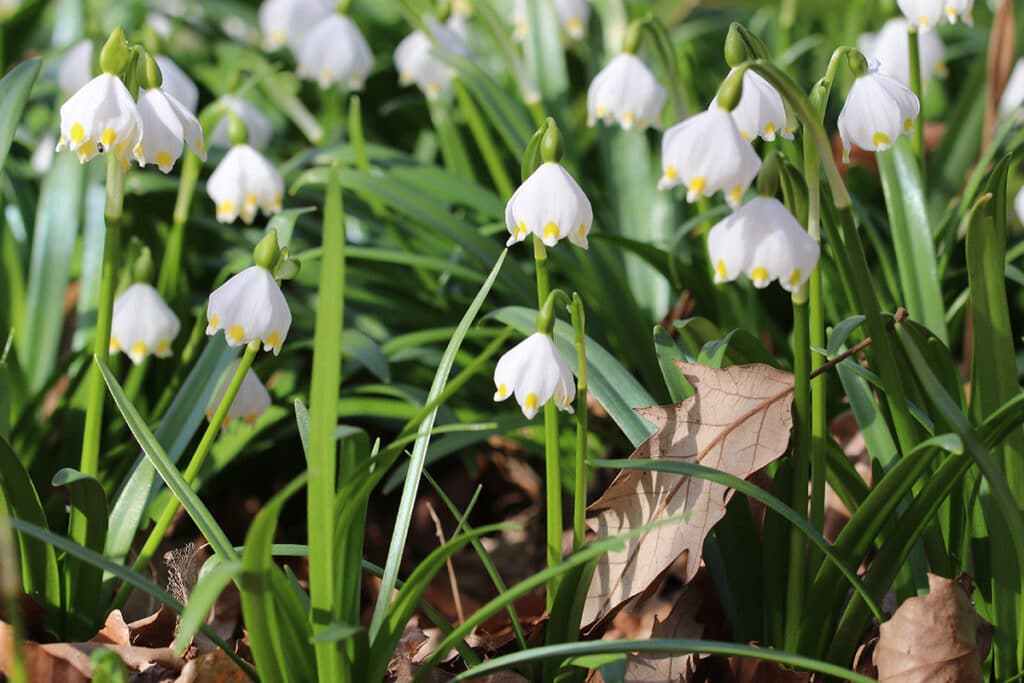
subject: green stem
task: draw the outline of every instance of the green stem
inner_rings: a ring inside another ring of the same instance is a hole
[[[119,267],[121,224],[123,207],[125,170],[116,154],[107,154],[107,172],[105,216],[106,227],[96,329],[93,351],[96,358],[104,363],[108,356],[114,293]],[[98,478],[100,446],[106,388],[99,370],[94,364],[90,364],[89,389],[85,420],[80,467],[81,473]]]
[[[923,97],[923,88],[921,76],[919,31],[911,22],[908,26],[908,47],[909,53],[910,87],[922,105],[921,111],[917,119],[914,123],[914,133],[912,139],[912,148],[919,161],[922,180],[922,187],[925,187],[926,170],[925,159],[924,132]]]
[[[172,302],[177,299],[180,291],[182,257],[186,228],[195,191],[200,173],[201,159],[189,151],[182,160],[180,182],[173,212],[173,223],[168,238],[158,277],[157,286],[158,291],[165,300]]]
[[[21,582],[14,569],[19,563],[17,552],[14,543],[14,537],[6,512],[0,506],[0,596],[11,631],[10,640],[4,644],[8,654],[7,674],[11,683],[28,683],[29,680],[22,646],[24,635],[24,627],[21,601],[22,589]]]
[[[656,51],[661,62],[668,81],[668,87],[674,116],[676,121],[680,121],[686,118],[688,110],[686,99],[687,90],[685,85],[691,82],[680,77],[679,59],[672,40],[662,21],[652,15],[642,22],[642,29],[652,37],[656,47]]]
[[[573,546],[574,552],[581,548],[585,539],[585,523],[587,499],[587,467],[586,463],[588,432],[588,424],[587,396],[588,390],[585,341],[585,313],[582,299],[574,292],[572,305],[570,309],[575,336],[575,344],[577,356],[577,387],[576,408],[577,422],[573,501]]]
[[[794,511],[802,516],[806,513],[808,503],[807,486],[811,443],[810,420],[810,353],[808,304],[793,302],[794,329],[794,388],[795,422],[792,455],[792,477],[791,506]],[[791,531],[790,540],[785,629],[785,649],[795,651],[799,640],[800,628],[804,615],[804,604],[807,546],[804,533],[795,527]]]
[[[190,485],[195,481],[227,416],[228,412],[261,345],[259,339],[248,343],[245,350],[218,406],[211,418],[200,442],[182,476],[185,482]],[[132,571],[137,572],[143,571],[157,550],[180,507],[180,503],[175,497],[171,496],[162,510],[144,545],[132,567]],[[121,588],[114,601],[115,608],[122,606],[131,591],[131,586],[126,585]]]
[[[311,616],[314,636],[337,620],[340,607],[339,596],[335,595],[337,561],[334,546],[336,536],[334,518],[323,512],[333,509],[337,477],[337,438],[338,400],[340,392],[345,298],[345,222],[338,169],[331,167],[326,186],[323,227],[323,266],[320,270],[310,397],[310,422],[308,464],[309,482],[307,486],[310,593]],[[315,644],[317,667],[321,680],[351,680],[350,664],[335,641]],[[342,472],[343,477],[353,476],[353,472]]]
[[[495,147],[491,136],[477,107],[460,79],[456,78],[453,82],[454,89],[458,102],[486,166],[499,193],[503,198],[508,199],[514,191],[514,186],[502,161],[502,156]]]

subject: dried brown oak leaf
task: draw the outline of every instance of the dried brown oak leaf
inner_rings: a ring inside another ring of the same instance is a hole
[[[967,593],[956,581],[929,574],[929,591],[927,595],[906,599],[889,620],[880,625],[880,633],[874,656],[879,682],[922,683],[978,683],[982,681],[981,664],[976,636],[979,618],[974,609]]]
[[[624,679],[624,683],[690,683],[696,670],[697,653],[679,655],[629,654]],[[651,637],[655,639],[700,639],[703,635],[704,627],[694,619],[702,596],[688,588],[676,603],[664,620],[655,619]]]
[[[792,424],[791,406],[793,387],[792,375],[763,364],[716,369],[696,364],[676,363],[697,393],[678,404],[637,409],[638,413],[657,427],[657,431],[636,449],[631,458],[669,459],[695,463],[745,478],[781,456],[788,446]],[[678,556],[686,552],[685,579],[691,581],[700,566],[702,545],[709,531],[724,515],[733,490],[719,484],[670,473],[632,470],[623,470],[590,509],[601,511],[591,523],[599,537],[617,536],[645,524],[681,515],[680,520],[659,526],[627,541],[625,550],[604,555],[590,584],[582,622],[589,624],[612,613],[628,599],[649,590]]]

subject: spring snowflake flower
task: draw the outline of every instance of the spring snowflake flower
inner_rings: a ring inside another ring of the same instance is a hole
[[[433,46],[429,37],[421,31],[417,30],[402,40],[394,51],[394,62],[399,74],[399,84],[403,86],[414,84],[431,100],[435,100],[449,89],[454,73],[453,69],[433,54]],[[433,19],[427,19],[428,26],[441,49],[466,58],[469,54],[469,49],[465,42],[455,30]]]
[[[271,405],[271,398],[269,393],[254,371],[250,368],[246,373],[221,427],[226,428],[233,420],[240,419],[248,425],[253,425],[259,418]],[[236,359],[226,371],[219,387],[212,399],[206,411],[206,416],[208,420],[212,419],[226,392],[229,384],[237,369],[239,363]]]
[[[144,283],[136,283],[125,289],[114,302],[109,345],[109,352],[113,354],[122,351],[137,365],[149,354],[164,358],[171,356],[171,344],[180,330],[180,321],[152,286]]]
[[[503,401],[513,394],[527,419],[532,419],[543,405],[553,398],[557,407],[562,411],[573,413],[572,402],[575,395],[575,382],[571,371],[559,354],[551,337],[538,331],[528,337],[503,355],[498,361],[494,373],[495,392],[494,401]]]
[[[245,125],[249,145],[258,150],[265,150],[269,145],[273,130],[271,121],[262,111],[245,99],[234,95],[224,95],[219,100],[220,104],[240,118]],[[232,147],[228,131],[228,115],[221,117],[210,136],[210,145],[220,147]]]
[[[918,24],[921,28],[926,30],[938,25],[945,20],[955,24],[959,19],[969,24],[973,23],[972,15],[974,0],[897,0],[897,4],[908,21]]]
[[[779,135],[786,139],[793,139],[793,131],[788,127],[786,111],[780,94],[761,76],[748,69],[744,72],[742,95],[739,102],[731,114],[743,138],[749,141],[759,136],[766,141],[772,141]],[[717,94],[711,104],[711,108],[718,107]],[[732,69],[730,75],[736,70]]]
[[[588,235],[592,225],[593,213],[589,200],[574,179],[558,162],[547,162],[541,164],[522,184],[507,202],[505,214],[507,228],[511,236],[505,245],[509,246],[524,240],[530,232],[547,246],[552,247],[566,236],[574,244],[584,249],[588,248]]]
[[[890,149],[901,134],[913,133],[914,121],[920,113],[920,102],[914,93],[896,79],[878,72],[878,63],[873,61],[869,66],[868,72],[857,78],[851,88],[838,119],[838,126],[843,148],[843,161],[848,164],[851,142],[864,150],[883,151]]]
[[[154,162],[162,172],[169,173],[180,156],[186,143],[201,159],[206,160],[206,149],[201,126],[195,116],[172,95],[158,87],[139,91],[138,110],[142,120],[145,133],[135,150],[135,156],[141,166]]]
[[[599,119],[607,123],[618,121],[623,128],[629,130],[635,126],[641,130],[651,125],[657,125],[667,98],[666,90],[659,84],[650,69],[635,54],[620,54],[599,72],[590,85],[587,98],[588,125],[593,125]]]
[[[264,349],[279,354],[288,333],[292,319],[288,304],[274,276],[264,268],[254,265],[235,275],[210,295],[207,312],[208,326],[206,330],[207,335],[213,335],[223,328],[227,345],[234,347],[258,339],[263,341]]]
[[[224,223],[232,223],[238,216],[249,225],[255,217],[259,207],[266,216],[280,211],[284,187],[283,177],[264,156],[247,144],[241,144],[231,148],[211,175],[206,185],[208,194],[215,203],[217,220]]]
[[[999,116],[1007,116],[1024,103],[1024,57],[1017,60],[1001,96],[998,107]]]
[[[270,52],[287,45],[295,52],[301,45],[304,38],[319,22],[333,12],[333,3],[323,0],[265,0],[261,5],[258,13],[260,29],[263,36],[263,49]]]
[[[858,41],[858,46],[865,56],[879,62],[879,72],[894,77],[909,88],[910,82],[910,73],[908,39],[907,31],[909,23],[905,18],[897,17],[886,22],[877,34],[864,34]],[[941,75],[945,72],[944,59],[944,45],[941,38],[935,32],[923,32],[918,35],[921,75],[922,83],[927,83],[934,75]]]
[[[143,125],[134,99],[119,77],[108,73],[102,73],[89,81],[65,102],[60,109],[61,126],[56,151],[67,149],[77,152],[80,162],[84,163],[112,149],[127,169],[130,156],[143,136]]]
[[[199,100],[199,89],[189,76],[172,60],[168,57],[160,55],[154,57],[163,77],[161,88],[180,102],[191,114],[196,114]]]
[[[349,17],[339,14],[335,14],[322,20],[309,31],[296,53],[298,63],[297,74],[302,78],[317,81],[323,90],[336,83],[343,83],[349,90],[361,90],[373,63],[373,55],[365,39],[356,25]]]
[[[587,0],[554,0],[554,6],[559,23],[563,31],[574,41],[583,40],[590,13],[590,7]],[[526,39],[530,29],[526,4],[526,0],[516,0],[513,10],[514,38],[518,40]]]
[[[714,282],[719,283],[735,280],[741,273],[746,273],[756,287],[762,288],[776,280],[787,291],[792,291],[806,282],[817,263],[820,252],[819,244],[808,235],[784,205],[774,198],[758,197],[748,202],[713,227],[708,235],[708,250],[714,273]]]
[[[732,116],[722,108],[717,106],[695,115],[665,131],[662,142],[662,159],[663,175],[657,186],[663,190],[683,184],[687,189],[687,201],[691,203],[701,197],[710,196],[721,190],[725,193],[727,202],[735,208],[760,168],[761,160],[749,142],[744,139]]]
[[[90,81],[93,76],[93,69],[92,62],[94,51],[94,42],[89,39],[84,39],[68,49],[62,58],[58,67],[57,76],[58,84],[64,92],[72,93],[77,91],[83,86]]]
[[[965,24],[973,25],[973,10],[974,0],[946,0],[945,7],[946,18],[951,23],[957,23],[958,20],[962,20]]]

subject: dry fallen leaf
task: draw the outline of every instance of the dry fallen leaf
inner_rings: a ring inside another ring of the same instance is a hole
[[[778,663],[769,661],[742,657],[729,657],[729,664],[732,680],[736,683],[807,683],[810,679],[809,674],[802,672],[785,669]]]
[[[735,366],[720,370],[695,364],[677,364],[697,393],[676,405],[638,409],[638,413],[659,429],[629,457],[679,460],[714,468],[744,479],[782,455],[790,443],[793,376],[765,365]],[[615,536],[645,524],[685,513],[686,517],[677,522],[660,526],[628,541],[624,552],[608,553],[597,567],[584,610],[583,622],[589,624],[612,613],[629,598],[649,590],[679,555],[686,553],[684,580],[691,581],[700,566],[702,545],[709,531],[723,516],[733,491],[719,484],[668,473],[630,470],[622,471],[590,509],[601,511],[593,522],[599,537]]]
[[[682,655],[629,655],[627,662],[624,683],[690,683],[695,672],[698,654],[691,653]],[[700,602],[700,595],[695,591],[687,590],[680,598],[664,620],[655,619],[651,637],[655,639],[700,639],[703,634],[703,626],[696,621],[694,617]]]
[[[982,681],[981,664],[977,640],[978,617],[964,588],[955,581],[929,574],[929,594],[908,599],[899,607],[890,620],[880,625],[880,633],[874,656],[879,682],[922,683],[973,683]]]
[[[210,653],[205,654],[185,664],[179,677],[173,683],[246,683],[250,680],[247,674],[220,648]]]

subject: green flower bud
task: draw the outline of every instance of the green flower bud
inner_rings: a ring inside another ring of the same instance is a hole
[[[141,53],[141,60],[139,64],[139,81],[142,88],[148,90],[161,87],[163,78],[161,71],[154,58],[148,52],[143,50]]]
[[[847,54],[848,65],[851,71],[856,78],[860,78],[868,73],[869,69],[867,60],[859,50],[851,50]]]
[[[724,52],[726,63],[732,68],[746,61],[750,58],[746,44],[741,33],[742,26],[738,22],[734,22],[730,25],[724,45]]]
[[[123,74],[129,63],[129,47],[122,27],[117,27],[109,36],[100,51],[100,67],[103,72],[115,75]]]
[[[226,115],[228,116],[228,135],[230,142],[234,145],[246,144],[248,137],[247,129],[243,120],[233,111],[228,111]]]
[[[743,79],[746,69],[742,68],[734,71],[727,77],[720,87],[717,94],[717,103],[720,108],[729,112],[733,111],[738,104],[742,96]]]
[[[547,127],[540,141],[540,155],[543,162],[560,162],[564,154],[564,146],[560,132],[553,118],[547,117]]]
[[[626,54],[635,54],[637,51],[643,27],[643,21],[638,20],[630,23],[627,28],[624,36],[622,52]]]
[[[154,268],[153,260],[151,251],[148,246],[140,245],[137,255],[131,265],[131,278],[132,282],[148,282],[151,280]]]
[[[264,269],[273,272],[279,260],[281,251],[278,242],[278,238],[276,229],[270,229],[262,239],[258,243],[253,251],[253,255],[254,263]]]

